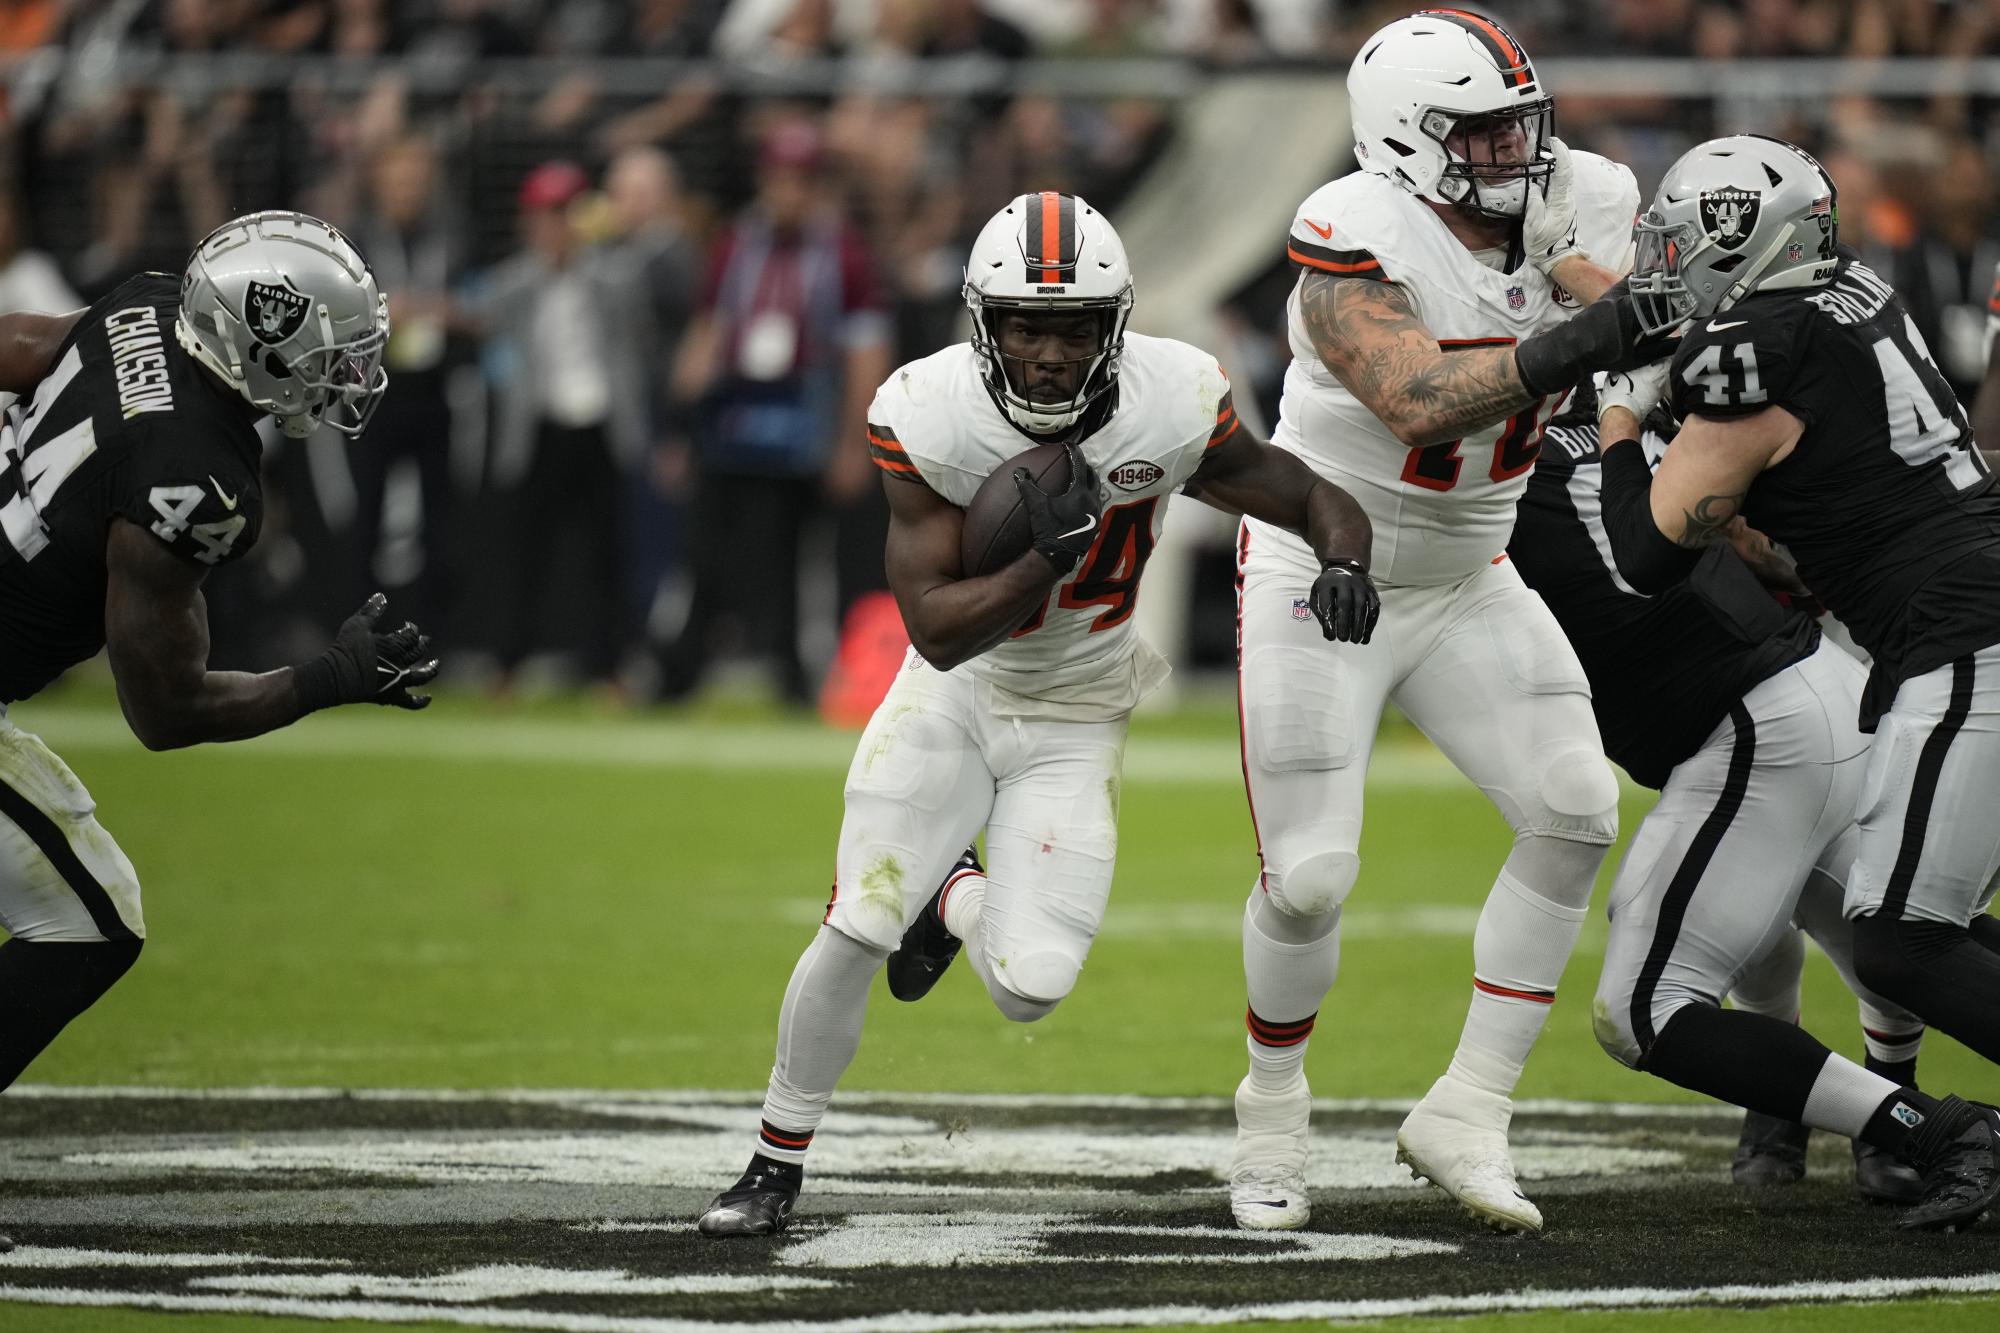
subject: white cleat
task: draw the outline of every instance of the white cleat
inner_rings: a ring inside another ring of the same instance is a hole
[[[1396,1161],[1410,1168],[1412,1175],[1438,1186],[1458,1202],[1468,1215],[1499,1232],[1539,1233],[1544,1226],[1541,1212],[1519,1189],[1506,1138],[1512,1107],[1508,1097],[1477,1088],[1446,1074],[1409,1114],[1398,1132]]]
[[[1238,1135],[1228,1175],[1232,1215],[1238,1228],[1261,1231],[1298,1229],[1308,1225],[1312,1205],[1306,1188],[1305,1173],[1311,1098],[1306,1079],[1300,1074],[1293,1085],[1275,1094],[1256,1089],[1247,1075],[1234,1096]]]

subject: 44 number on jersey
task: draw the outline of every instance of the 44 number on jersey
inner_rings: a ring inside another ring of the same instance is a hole
[[[1055,600],[1062,609],[1079,610],[1098,605],[1106,607],[1089,626],[1092,633],[1123,623],[1135,610],[1140,580],[1155,543],[1152,523],[1160,497],[1151,496],[1103,511],[1098,538],[1079,565],[1074,576],[1059,586]],[[1034,616],[1010,637],[1018,638],[1042,627],[1049,606],[1046,600]]]
[[[161,516],[151,525],[151,532],[170,544],[185,534],[200,548],[194,554],[199,561],[213,565],[226,557],[246,524],[245,515],[237,514],[221,521],[197,524],[192,522],[192,516],[208,493],[201,487],[196,485],[154,486],[148,496],[152,508]]]

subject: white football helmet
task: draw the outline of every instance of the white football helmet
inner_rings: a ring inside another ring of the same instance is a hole
[[[994,402],[1020,429],[1037,435],[1054,434],[1073,425],[1091,404],[1115,387],[1132,300],[1132,278],[1124,246],[1106,219],[1078,196],[1052,191],[1019,196],[991,218],[976,238],[966,268],[962,295],[972,315],[974,346]],[[1040,403],[1028,398],[1009,377],[998,344],[997,313],[1023,310],[1096,313],[1099,339],[1080,379],[1077,394],[1066,403]]]
[[[353,437],[365,427],[388,384],[381,362],[390,329],[386,300],[356,248],[333,226],[305,214],[268,210],[240,217],[219,227],[198,245],[184,274],[176,330],[180,346],[256,407],[275,416],[288,437],[303,438],[321,425]]]
[[[1838,263],[1837,191],[1830,176],[1813,156],[1787,142],[1762,135],[1736,135],[1708,141],[1689,150],[1669,169],[1651,206],[1636,222],[1636,265],[1629,284],[1635,307],[1648,332],[1661,334],[1689,318],[1703,318],[1727,309],[1754,292],[1820,286],[1832,278]]]
[[[1554,106],[1542,88],[1523,48],[1497,22],[1468,10],[1425,10],[1387,24],[1364,43],[1349,70],[1347,84],[1357,160],[1364,170],[1391,178],[1425,200],[1461,206],[1490,217],[1512,219],[1524,215],[1529,187],[1545,183],[1553,170]],[[1486,152],[1468,157],[1447,144],[1455,131],[1463,131],[1475,143],[1484,136]],[[1501,137],[1517,131],[1524,141],[1501,162]]]

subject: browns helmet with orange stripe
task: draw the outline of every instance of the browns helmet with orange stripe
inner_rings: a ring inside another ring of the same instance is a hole
[[[1357,159],[1363,170],[1389,177],[1422,198],[1496,218],[1517,219],[1525,213],[1529,189],[1545,184],[1553,170],[1554,108],[1523,48],[1498,21],[1466,9],[1424,10],[1388,24],[1364,42],[1350,68],[1347,83]]]
[[[962,295],[972,315],[972,339],[989,392],[1000,409],[1019,429],[1038,436],[1065,432],[1115,388],[1132,301],[1131,270],[1122,242],[1105,218],[1077,195],[1051,191],[1020,195],[989,220],[976,238],[966,268]],[[1091,317],[1091,345],[1086,355],[1060,363],[1078,373],[1062,375],[1075,386],[1059,400],[1030,395],[1026,364],[1001,352],[1001,321],[1009,316],[1052,315]]]

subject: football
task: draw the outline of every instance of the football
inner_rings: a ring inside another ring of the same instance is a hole
[[[1012,473],[1025,467],[1042,489],[1055,494],[1070,485],[1069,451],[1061,442],[1034,446],[1005,461],[987,477],[966,507],[961,539],[962,563],[966,577],[975,577],[1003,569],[1032,546],[1032,530]]]

